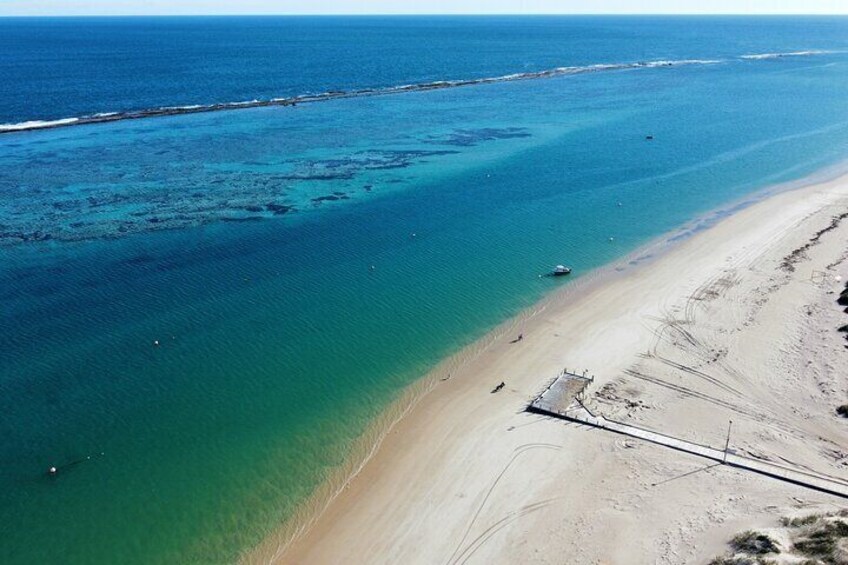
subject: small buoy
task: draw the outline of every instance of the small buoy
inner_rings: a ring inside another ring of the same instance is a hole
[[[159,340],[154,340],[153,345],[155,346],[159,346],[160,344]]]
[[[611,242],[615,240],[614,239],[613,237],[609,237],[609,241]]]
[[[622,205],[622,202],[618,202],[617,205],[619,207],[623,206]]]
[[[371,271],[375,270],[376,266],[375,268],[375,265],[372,264],[370,267],[370,270],[373,270]]]
[[[411,232],[411,237],[415,238],[417,235],[417,234],[413,232],[412,234]]]
[[[55,466],[51,466],[49,469],[49,474],[53,475],[57,473],[57,469]]]

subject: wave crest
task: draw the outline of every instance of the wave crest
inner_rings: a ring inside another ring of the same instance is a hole
[[[34,120],[10,124],[0,124],[0,134],[75,125],[91,124],[142,118],[274,106],[293,106],[299,103],[317,102],[341,98],[387,95],[405,92],[415,92],[496,83],[539,79],[591,73],[699,65],[712,65],[727,62],[723,59],[683,59],[679,60],[661,60],[637,62],[558,67],[540,71],[510,74],[485,78],[435,81],[378,88],[368,88],[345,91],[330,91],[317,94],[305,94],[297,96],[210,104],[196,104],[181,106],[166,106],[136,111],[106,112],[77,117],[49,120]],[[832,51],[811,50],[783,53],[770,53],[742,55],[739,60],[757,60],[836,53]]]
[[[790,57],[799,57],[820,55],[837,53],[837,51],[819,50],[808,50],[804,51],[787,52],[777,53],[750,54],[741,56],[740,59],[747,60],[763,60],[776,59]]]

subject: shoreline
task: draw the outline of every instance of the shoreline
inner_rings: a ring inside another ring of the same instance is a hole
[[[495,356],[510,354],[510,348],[502,351],[504,338],[520,331],[534,333],[545,325],[543,318],[567,311],[571,303],[585,302],[594,295],[630,277],[645,276],[654,265],[659,265],[695,239],[708,238],[717,228],[744,214],[759,216],[756,210],[777,199],[789,197],[796,205],[808,193],[816,193],[831,184],[848,184],[848,161],[819,170],[804,178],[763,188],[699,216],[676,230],[663,234],[617,260],[582,275],[575,281],[551,292],[534,305],[500,324],[472,343],[438,362],[427,374],[411,385],[378,416],[352,449],[345,465],[332,474],[284,525],[259,545],[243,554],[243,562],[299,562],[297,556],[291,561],[293,555],[302,557],[310,550],[304,540],[319,539],[327,535],[325,522],[338,520],[358,495],[349,492],[363,474],[368,476],[366,480],[378,477],[380,472],[374,468],[384,464],[383,460],[401,456],[395,444],[400,441],[394,436],[403,436],[420,426],[421,413],[432,410],[432,405],[449,401],[448,397],[458,393],[448,391],[462,384],[464,393],[472,386],[473,366],[490,352]],[[542,374],[537,377],[536,387],[540,390],[551,375]]]

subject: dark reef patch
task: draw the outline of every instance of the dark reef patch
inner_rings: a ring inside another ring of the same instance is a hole
[[[221,220],[222,222],[239,223],[259,221],[263,219],[261,216],[249,216],[245,217],[222,217]]]
[[[328,201],[348,200],[350,198],[344,193],[332,193],[334,194],[317,197],[311,199],[312,202],[317,203]]]
[[[279,204],[271,202],[266,204],[265,207],[268,211],[272,212],[275,215],[282,215],[290,212],[293,208],[292,206],[288,205]]]
[[[320,157],[281,153],[277,145],[257,147],[255,139],[234,137],[207,140],[202,155],[191,154],[178,139],[159,140],[149,146],[140,142],[128,148],[96,146],[21,154],[13,179],[0,177],[0,192],[4,197],[3,223],[0,227],[0,247],[52,240],[69,242],[114,238],[157,231],[185,229],[221,222],[251,222],[266,218],[286,216],[298,208],[316,207],[325,202],[352,200],[351,195],[409,182],[413,177],[391,172],[462,152],[458,149],[499,139],[530,137],[523,128],[485,128],[454,131],[422,139],[407,133],[384,145],[365,149],[344,146],[332,148],[333,154]],[[433,147],[440,144],[454,147]]]
[[[431,136],[422,141],[425,143],[463,147],[472,147],[484,142],[505,139],[526,138],[533,137],[526,128],[514,127],[496,128],[462,129],[455,130],[451,133],[444,136]]]

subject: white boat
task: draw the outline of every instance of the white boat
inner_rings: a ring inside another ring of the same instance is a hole
[[[567,275],[571,273],[571,268],[563,265],[557,265],[552,272],[552,276],[563,276]]]

